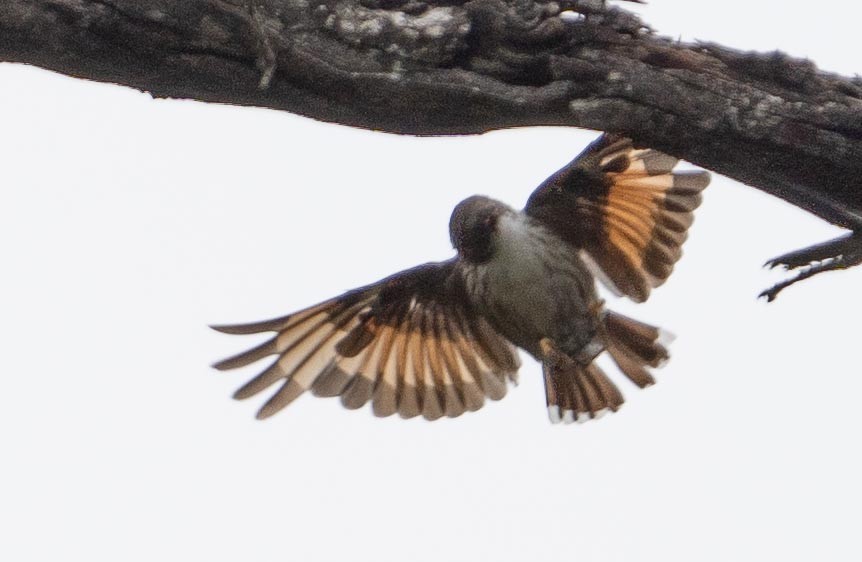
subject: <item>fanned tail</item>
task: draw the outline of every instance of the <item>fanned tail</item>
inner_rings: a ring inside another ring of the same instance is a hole
[[[584,365],[563,352],[548,338],[539,343],[542,353],[544,378],[549,418],[552,423],[564,423],[581,422],[597,418],[609,411],[614,412],[624,403],[623,396],[615,385],[595,362]],[[670,357],[666,346],[672,336],[658,328],[608,310],[604,314],[600,336],[609,354],[622,373],[641,389],[654,384],[655,380],[649,369],[659,367]]]
[[[559,350],[551,341],[546,339],[541,344],[544,356],[543,369],[549,418],[552,423],[563,423],[582,422],[597,418],[609,411],[616,411],[624,401],[620,392],[601,369],[594,362],[587,365],[582,365]]]

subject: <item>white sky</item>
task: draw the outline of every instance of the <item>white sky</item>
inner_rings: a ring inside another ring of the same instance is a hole
[[[857,359],[860,270],[827,274],[789,289],[771,306],[754,297],[782,276],[759,268],[769,257],[837,235],[839,231],[778,200],[724,178],[714,177],[675,275],[645,306],[613,301],[611,306],[677,333],[672,360],[649,391],[621,385],[628,401],[619,413],[587,425],[553,427],[547,421],[539,366],[525,357],[518,389],[477,413],[432,423],[373,418],[369,411],[345,412],[337,401],[305,397],[267,423],[252,418],[261,401],[234,402],[229,395],[256,371],[217,373],[207,365],[258,340],[214,334],[206,324],[258,320],[294,310],[418,263],[450,256],[446,221],[455,203],[478,191],[521,206],[535,185],[581,150],[596,133],[561,129],[517,130],[469,138],[414,139],[352,130],[272,111],[153,99],[131,90],[70,79],[32,68],[0,64],[0,233],[3,267],[0,295],[0,428],[0,560],[173,561],[493,560],[678,561],[859,561],[858,508],[862,501],[858,444],[860,375]],[[852,4],[829,0],[801,9],[786,1],[654,2],[640,11],[664,34],[712,40],[741,48],[783,49],[845,74],[858,72],[858,8],[847,8],[846,18],[825,11]]]

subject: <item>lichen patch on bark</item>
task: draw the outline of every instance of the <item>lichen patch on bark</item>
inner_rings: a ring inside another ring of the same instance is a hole
[[[326,16],[325,23],[326,29],[337,35],[340,40],[359,48],[375,50],[407,60],[436,65],[447,64],[465,45],[464,40],[470,30],[470,22],[464,10],[456,7],[446,6],[429,8],[416,15],[398,10],[368,8],[354,2],[343,1],[335,4]]]

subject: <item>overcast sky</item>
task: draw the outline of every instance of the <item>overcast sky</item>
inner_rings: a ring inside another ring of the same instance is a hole
[[[643,392],[621,381],[627,402],[620,412],[584,426],[551,426],[547,420],[539,365],[524,356],[520,385],[502,401],[452,421],[375,419],[368,410],[345,412],[337,401],[304,397],[267,423],[253,420],[261,400],[234,402],[229,396],[256,371],[216,373],[208,365],[259,340],[214,334],[207,324],[258,320],[290,312],[414,264],[450,257],[447,223],[453,205],[477,191],[521,207],[534,186],[580,151],[596,132],[547,128],[499,132],[471,138],[417,139],[353,130],[268,110],[158,100],[129,89],[75,80],[33,68],[3,63],[0,67],[0,243],[3,267],[0,285],[0,448],[0,558],[6,560],[241,561],[568,560],[599,561],[858,561],[862,556],[858,531],[862,462],[858,456],[862,379],[858,360],[861,270],[826,274],[787,290],[769,306],[755,296],[782,276],[760,266],[775,255],[839,235],[838,230],[776,199],[719,176],[713,178],[674,276],[643,306],[608,298],[611,307],[673,331],[678,337],[657,385]],[[662,34],[809,57],[826,69],[851,75],[859,71],[859,8],[828,0],[800,9],[785,1],[694,2],[655,0],[638,11]]]

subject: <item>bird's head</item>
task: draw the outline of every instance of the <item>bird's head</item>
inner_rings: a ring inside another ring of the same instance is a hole
[[[465,199],[456,206],[451,216],[449,225],[451,242],[461,258],[469,262],[477,264],[487,262],[493,256],[493,242],[499,218],[506,213],[511,212],[510,208],[502,203],[484,196],[475,195]]]

